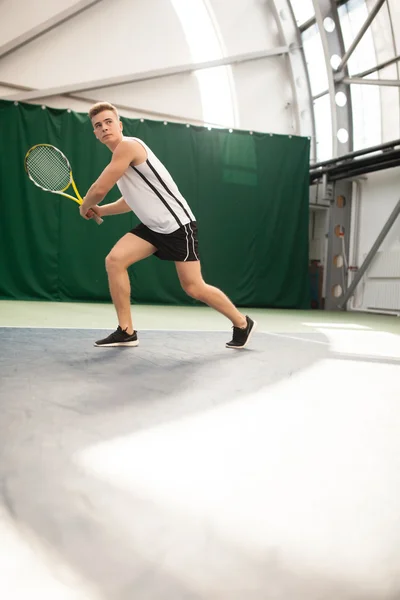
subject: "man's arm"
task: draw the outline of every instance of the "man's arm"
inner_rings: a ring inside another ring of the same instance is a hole
[[[128,168],[131,162],[136,158],[137,150],[137,143],[129,140],[122,140],[118,145],[113,154],[111,162],[103,171],[100,176],[89,189],[80,208],[82,216],[86,214],[90,208],[102,201],[107,194],[112,188]]]
[[[102,206],[98,206],[94,207],[98,215],[102,217],[107,216],[121,214],[132,211],[126,202],[124,198],[120,198],[120,199],[112,203],[107,204]]]

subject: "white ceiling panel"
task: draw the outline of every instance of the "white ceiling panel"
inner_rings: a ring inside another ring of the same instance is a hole
[[[165,0],[150,0],[135,2],[131,0],[104,0],[82,13],[72,21],[67,22],[0,60],[0,81],[7,81],[36,88],[43,88],[103,78],[190,62],[190,53],[178,18],[170,2]]]
[[[0,23],[0,46],[10,41],[14,38],[39,25],[43,22],[53,17],[57,14],[77,4],[78,0],[1,0],[0,5],[0,12],[1,16]]]
[[[96,98],[126,106],[140,108],[144,111],[155,112],[162,114],[169,114],[191,118],[195,120],[202,120],[203,116],[201,99],[199,93],[198,82],[195,76],[191,74],[184,74],[152,80],[123,85],[117,87],[94,90],[78,95],[83,98]]]
[[[100,0],[95,5],[0,59],[0,81],[39,90],[122,77],[127,75],[157,71],[204,60],[218,60],[229,57],[274,49],[283,45],[270,3],[266,0]],[[33,102],[85,111],[92,101],[108,100],[118,105],[122,115],[185,121],[282,133],[294,133],[296,119],[289,73],[284,55],[237,63],[232,66],[204,70],[76,93],[73,98],[66,96],[57,88],[55,96],[38,98]],[[2,0],[8,9],[7,20],[0,23],[0,31],[7,32],[0,44],[30,29],[59,12],[76,4],[78,0]],[[18,89],[0,88],[3,97],[17,93]]]
[[[212,14],[215,18],[227,55],[243,53],[282,45],[274,16],[268,2],[260,2],[260,0],[218,0],[209,0],[209,4]]]

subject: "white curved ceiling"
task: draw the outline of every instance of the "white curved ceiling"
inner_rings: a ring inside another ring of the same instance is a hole
[[[307,57],[311,78],[311,94],[303,78],[297,76],[293,61],[296,43],[289,54],[285,36],[286,7],[291,3],[299,27],[314,17],[316,0],[189,0],[37,0],[2,0],[0,27],[0,96],[6,98],[37,102],[84,111],[93,100],[107,99],[118,105],[122,114],[289,134],[312,134],[312,120],[304,122],[308,107],[312,113],[312,95],[323,93],[323,67],[315,64],[321,57],[317,43]],[[400,55],[400,0],[387,0],[348,63],[351,77]],[[366,126],[367,114],[360,121],[359,112],[355,116],[355,127],[360,145],[400,137],[399,86],[373,87],[360,83],[352,86],[352,95],[355,103],[374,111],[374,119],[380,121],[373,134],[360,135]],[[346,47],[350,45],[362,21],[378,0],[337,0]],[[398,61],[367,77],[388,80],[400,80]],[[329,122],[329,105],[322,96],[314,101],[316,119]],[[311,46],[313,27],[302,33],[305,50]]]

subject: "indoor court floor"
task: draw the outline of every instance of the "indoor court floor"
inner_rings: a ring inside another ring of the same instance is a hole
[[[354,312],[293,311],[252,309],[245,311],[259,322],[249,347],[238,352],[224,348],[231,335],[229,321],[207,308],[132,306],[141,345],[135,348],[95,348],[93,342],[117,327],[112,304],[94,304],[0,301],[0,599],[21,600],[36,596],[43,600],[399,600],[400,589],[400,318]]]

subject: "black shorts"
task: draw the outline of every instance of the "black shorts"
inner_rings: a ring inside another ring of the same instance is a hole
[[[141,223],[129,232],[154,245],[158,250],[153,254],[162,260],[177,261],[181,262],[190,261],[199,261],[197,230],[197,225],[194,221],[182,226],[175,231],[169,234],[161,234],[150,229]]]

